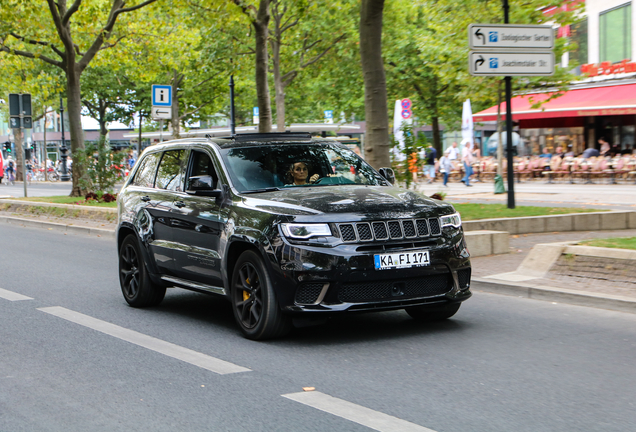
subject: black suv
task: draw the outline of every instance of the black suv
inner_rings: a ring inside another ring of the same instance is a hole
[[[143,153],[119,195],[117,237],[121,288],[126,301],[135,308],[160,304],[168,287],[178,287],[228,297],[237,322],[246,337],[259,340],[284,335],[292,325],[325,318],[334,313],[404,309],[415,319],[430,321],[450,318],[470,295],[471,266],[459,215],[451,205],[391,185],[391,169],[381,169],[382,175],[341,143],[300,133],[248,134],[233,137],[177,140],[153,146]]]

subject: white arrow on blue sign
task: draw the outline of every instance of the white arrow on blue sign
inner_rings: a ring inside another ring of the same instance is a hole
[[[152,85],[152,105],[158,107],[171,107],[172,103],[172,87],[168,85]]]

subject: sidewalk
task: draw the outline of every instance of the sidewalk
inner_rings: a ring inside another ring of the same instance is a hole
[[[599,274],[598,278],[581,277],[566,275],[554,270],[549,272],[542,278],[537,278],[522,282],[506,281],[489,277],[495,275],[514,272],[527,256],[534,245],[543,243],[569,242],[597,238],[622,237],[636,237],[636,230],[618,230],[614,231],[586,231],[532,234],[525,234],[510,236],[510,245],[511,253],[471,258],[472,268],[472,290],[533,298],[550,301],[582,305],[636,313],[636,281],[614,281],[605,279]]]

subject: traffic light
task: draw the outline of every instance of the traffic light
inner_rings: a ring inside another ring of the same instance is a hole
[[[5,149],[7,153],[11,153],[11,143],[9,142],[5,142],[4,145],[4,149]]]

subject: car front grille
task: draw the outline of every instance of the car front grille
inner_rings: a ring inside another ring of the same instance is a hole
[[[458,270],[457,273],[458,277],[458,281],[460,289],[465,289],[469,287],[471,274],[471,269],[469,268],[470,269],[466,269]]]
[[[342,302],[352,303],[384,300],[429,297],[444,294],[451,290],[453,286],[453,282],[450,273],[440,274],[399,280],[383,281],[374,281],[343,284],[338,294],[338,299]]]
[[[441,225],[438,218],[430,218],[426,219],[410,219],[383,221],[348,223],[337,224],[342,240],[347,243],[401,239],[409,239],[436,236],[441,235]]]
[[[296,291],[295,300],[296,304],[314,304],[316,303],[325,284],[323,283],[304,283],[299,286]]]

